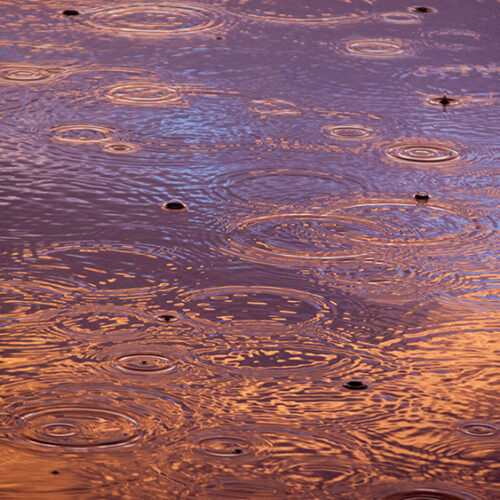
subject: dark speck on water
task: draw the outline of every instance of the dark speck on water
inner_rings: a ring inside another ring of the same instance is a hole
[[[63,13],[63,15],[68,16],[77,16],[79,15],[79,11],[75,10],[64,10]]]

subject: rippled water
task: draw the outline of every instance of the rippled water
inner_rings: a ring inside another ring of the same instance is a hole
[[[27,2],[1,1],[0,116],[0,265],[0,498],[41,498],[308,498],[410,500],[491,500],[499,497],[500,423],[498,416],[498,333],[500,329],[500,184],[498,178],[498,28],[500,8],[495,2],[442,0],[433,4],[372,1],[226,0],[62,3],[55,0]]]

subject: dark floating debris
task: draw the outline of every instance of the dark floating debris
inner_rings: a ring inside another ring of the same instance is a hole
[[[162,322],[173,322],[178,320],[178,318],[176,315],[170,314],[164,314],[156,317],[156,320]]]
[[[223,37],[222,36],[218,36],[217,35],[216,40],[223,40]]]
[[[429,201],[430,197],[428,193],[424,191],[420,191],[414,194],[414,199],[418,201]]]
[[[353,390],[363,390],[367,388],[368,386],[363,382],[359,380],[353,380],[346,382],[343,386],[348,389]]]
[[[435,13],[436,11],[437,10],[431,7],[421,6],[410,7],[410,12],[421,13]]]
[[[188,208],[186,204],[184,204],[181,200],[175,199],[169,201],[162,205],[162,209],[165,210],[185,210]]]
[[[51,474],[56,475],[60,474],[59,473],[59,471],[58,470],[55,470],[51,471]]]
[[[68,9],[70,10],[65,10],[63,11],[63,15],[68,16],[77,16],[81,13],[78,12],[80,11],[74,10]]]
[[[241,454],[242,452],[242,450],[240,449],[236,449],[232,452],[235,454]]]

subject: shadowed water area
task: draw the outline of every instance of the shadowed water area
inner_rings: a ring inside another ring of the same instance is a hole
[[[131,499],[182,498],[392,500],[489,500],[500,498],[499,344],[500,319],[499,40],[500,4],[492,0],[440,0],[427,4],[390,0],[300,0],[115,1],[0,1],[0,267],[0,499]]]

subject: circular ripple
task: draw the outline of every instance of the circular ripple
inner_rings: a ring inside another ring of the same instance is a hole
[[[403,12],[395,11],[393,12],[388,12],[381,15],[381,20],[388,23],[403,24],[417,24],[421,22],[421,18],[418,14]]]
[[[259,169],[238,170],[215,177],[211,186],[211,192],[227,201],[252,205],[273,206],[296,205],[302,202],[310,202],[315,199],[330,198],[332,193],[347,188],[352,191],[356,187],[362,187],[357,179],[344,175],[334,175],[316,170],[282,168],[273,170],[263,168]]]
[[[175,361],[165,356],[153,353],[139,353],[135,354],[128,354],[117,357],[114,361],[113,364],[117,369],[127,373],[137,374],[164,373],[170,372],[176,369]]]
[[[43,83],[47,83],[61,78],[61,77],[65,76],[66,70],[60,67],[44,66],[39,66],[28,63],[5,63],[0,65],[0,84],[15,85]]]
[[[140,146],[131,143],[119,142],[107,142],[103,147],[103,151],[108,153],[117,154],[132,154],[141,150]]]
[[[198,441],[196,450],[204,455],[212,457],[235,458],[250,455],[252,452],[252,443],[240,437],[234,437],[223,433],[220,435],[209,437],[203,437]]]
[[[478,241],[492,235],[491,222],[482,212],[432,202],[425,205],[396,200],[372,200],[347,203],[342,207],[332,209],[328,207],[311,211],[280,212],[250,217],[225,225],[226,240],[224,246],[218,248],[224,253],[237,256],[245,260],[284,267],[309,265],[331,265],[336,261],[345,261],[358,259],[380,251],[381,247],[392,249],[415,246],[434,247],[443,251],[452,245],[475,248]]]
[[[109,128],[100,126],[81,124],[75,124],[55,127],[51,129],[52,139],[62,143],[83,144],[88,144],[103,143],[111,140],[115,131]]]
[[[119,412],[91,407],[61,407],[54,408],[27,413],[22,416],[20,430],[21,436],[31,442],[48,446],[78,448],[96,447],[103,448],[128,444],[138,439],[140,432],[140,426],[134,419]]]
[[[91,291],[93,295],[138,295],[149,294],[168,289],[170,285],[164,281],[166,275],[177,268],[171,261],[172,255],[163,248],[139,244],[129,244],[82,242],[80,243],[56,244],[45,249],[39,249],[36,253],[26,252],[23,256],[26,263],[36,266],[43,264],[45,276],[52,271],[57,274],[59,280],[66,275],[69,285],[61,283],[61,287],[67,287],[77,294]]]
[[[417,488],[398,491],[383,493],[374,497],[377,500],[479,500],[477,497],[465,492],[460,492],[454,488],[450,488],[450,490],[441,489],[429,487],[415,487]]]
[[[32,387],[23,386],[8,405],[7,410],[18,418],[19,424],[14,428],[8,430],[6,436],[12,444],[19,444],[23,448],[30,447],[59,450],[88,451],[99,451],[110,448],[138,446],[142,443],[159,439],[165,444],[175,441],[176,433],[186,420],[186,413],[191,410],[166,394],[159,395],[145,390],[98,386],[61,386],[46,390],[36,390]],[[165,431],[168,421],[168,435]]]
[[[329,125],[323,126],[321,130],[324,135],[329,138],[339,139],[344,140],[364,140],[373,137],[374,133],[374,129],[370,127],[361,125],[354,125]]]
[[[120,104],[142,106],[147,106],[170,105],[178,103],[183,100],[183,95],[178,88],[161,83],[157,83],[149,81],[136,81],[132,82],[122,82],[98,91],[99,96],[116,104]]]
[[[355,55],[371,57],[388,57],[404,53],[403,45],[399,40],[381,39],[358,39],[346,42],[346,50],[350,53]]]
[[[287,288],[250,286],[246,287],[228,286],[203,289],[187,292],[179,296],[184,306],[183,313],[194,322],[202,325],[214,327],[222,327],[229,326],[233,329],[290,329],[307,327],[318,322],[332,314],[331,306],[320,296]]]
[[[269,116],[299,116],[302,114],[299,108],[292,102],[274,98],[269,99],[260,99],[252,100],[250,110],[259,114],[261,118],[265,118]]]
[[[170,2],[164,5],[152,4],[136,4],[112,7],[97,8],[87,13],[86,24],[100,31],[104,31],[114,35],[141,37],[189,36],[223,31],[228,23],[228,14],[223,10],[215,6],[188,3],[184,2]]]
[[[239,335],[233,334],[226,334],[223,340],[219,341],[220,346],[196,349],[194,354],[201,364],[219,373],[254,377],[292,379],[298,377],[302,379],[320,377],[325,382],[340,384],[337,379],[360,374],[368,369],[372,372],[380,370],[381,361],[371,356],[362,357],[356,353],[342,348],[335,349],[316,342],[311,342],[301,336],[291,337],[283,337],[278,335],[279,331],[269,332],[267,338],[259,331],[257,336],[249,337],[244,333]],[[365,379],[374,376],[369,374]],[[386,362],[385,369],[390,365]]]
[[[460,425],[459,429],[462,433],[470,436],[479,437],[488,437],[493,436],[497,434],[499,430],[497,426],[488,423],[482,422],[467,422]]]
[[[150,327],[149,318],[138,313],[118,307],[112,306],[104,306],[94,304],[90,305],[79,305],[73,308],[58,312],[53,318],[53,322],[50,327],[51,332],[61,334],[65,336],[75,337],[92,338],[97,337],[99,338],[108,337],[112,338],[133,336],[142,333]]]
[[[460,159],[461,155],[460,150],[456,147],[447,144],[431,141],[425,142],[422,140],[410,138],[397,143],[388,145],[386,149],[386,155],[391,159],[406,163],[423,165],[428,164],[434,165],[445,164],[447,165]]]
[[[37,280],[33,278],[30,282],[15,279],[11,280],[0,281],[0,321],[3,322],[26,320],[37,318],[47,315],[65,306],[72,301],[72,296],[66,291],[45,280]]]

